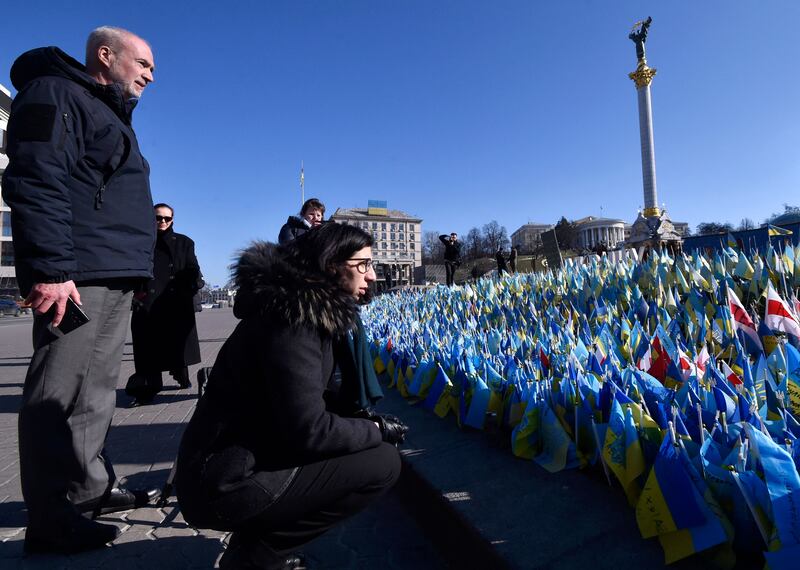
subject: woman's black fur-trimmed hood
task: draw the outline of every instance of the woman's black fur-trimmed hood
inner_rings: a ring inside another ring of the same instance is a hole
[[[354,329],[359,311],[356,301],[332,280],[322,278],[318,275],[309,275],[306,271],[291,264],[281,255],[279,245],[258,241],[243,251],[237,262],[232,266],[234,280],[238,288],[234,309],[234,315],[241,319],[258,314],[290,325],[310,327],[329,337],[339,337]]]

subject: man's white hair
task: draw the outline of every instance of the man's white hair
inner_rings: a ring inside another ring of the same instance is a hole
[[[86,60],[87,64],[97,59],[97,51],[102,46],[107,46],[115,53],[119,53],[124,47],[125,40],[130,37],[138,37],[130,31],[118,27],[106,26],[101,26],[92,31],[89,35],[86,45]]]

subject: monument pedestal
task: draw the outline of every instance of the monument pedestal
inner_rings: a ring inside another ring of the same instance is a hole
[[[666,211],[667,210],[656,210],[655,215],[651,215],[647,216],[640,212],[631,229],[631,234],[626,243],[629,247],[637,248],[644,247],[654,248],[655,247],[675,247],[680,245],[682,241],[682,237],[677,233]]]

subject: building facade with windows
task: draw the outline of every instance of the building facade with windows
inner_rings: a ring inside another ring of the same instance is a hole
[[[2,189],[0,180],[0,294],[8,294],[17,295],[18,291],[15,273],[13,247],[11,234],[10,209],[2,199]],[[8,159],[6,152],[8,123],[12,99],[9,91],[0,83],[0,178],[8,164]]]
[[[373,260],[378,281],[379,288],[384,289],[389,283],[393,286],[413,284],[414,268],[422,266],[422,219],[398,210],[389,210],[384,202],[370,201],[369,208],[338,208],[330,219],[338,223],[354,225],[370,233],[374,239],[373,252]]]
[[[519,253],[525,254],[534,252],[542,243],[541,238],[541,234],[553,228],[554,225],[529,222],[519,228],[511,234],[511,241],[512,247],[516,247]]]
[[[674,221],[672,222],[675,232],[682,238],[688,237],[690,235],[689,224],[686,222],[680,222]]]

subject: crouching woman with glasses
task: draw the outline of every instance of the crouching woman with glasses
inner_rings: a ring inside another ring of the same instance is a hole
[[[233,271],[238,290],[234,312],[242,320],[223,346],[211,373],[208,388],[185,432],[178,457],[177,494],[184,517],[194,527],[233,531],[227,550],[220,561],[220,568],[297,568],[303,563],[293,551],[325,532],[336,523],[362,509],[394,485],[401,471],[397,444],[403,441],[407,428],[396,417],[373,414],[371,406],[380,396],[357,306],[368,301],[371,283],[377,278],[372,267],[371,236],[350,225],[326,224],[282,246],[258,242],[243,252]],[[337,366],[341,373],[341,388],[333,399],[327,389]]]

